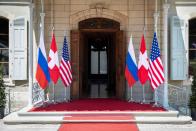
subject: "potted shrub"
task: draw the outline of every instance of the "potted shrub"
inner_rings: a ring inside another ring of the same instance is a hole
[[[191,88],[192,95],[191,93],[190,97],[189,105],[191,112],[191,116],[193,120],[196,120],[196,70],[194,70],[193,76],[193,80]]]
[[[1,120],[4,116],[5,103],[6,103],[5,88],[4,84],[3,75],[2,69],[0,66],[0,118]]]

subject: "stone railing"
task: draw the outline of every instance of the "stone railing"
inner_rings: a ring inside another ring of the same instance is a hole
[[[6,96],[6,100],[5,111],[5,115],[12,113],[11,112],[11,100],[10,93],[10,89],[8,86],[5,91]]]
[[[6,97],[5,113],[5,115],[7,115],[11,113],[19,110],[26,106],[27,106],[28,102],[28,85],[20,85],[22,86],[17,87],[19,86],[12,87],[6,86],[6,91],[5,89]]]
[[[44,90],[43,90],[39,87],[38,83],[34,83],[33,85],[32,92],[32,101],[33,105],[38,105],[36,104],[43,103],[45,101]]]
[[[188,105],[189,97],[190,94],[188,88],[186,87],[179,87],[174,85],[168,84],[169,102],[169,106],[177,110],[181,113],[187,115],[189,115],[189,109]]]

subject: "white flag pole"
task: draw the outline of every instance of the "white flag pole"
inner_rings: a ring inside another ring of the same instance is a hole
[[[142,86],[143,98],[143,99],[142,103],[146,103],[145,96],[145,88],[143,84]]]
[[[158,107],[157,98],[157,88],[155,88],[154,91],[154,100],[155,102],[153,106],[156,107]]]
[[[157,9],[158,5],[157,0],[155,0],[155,7],[154,20],[154,30],[157,34],[157,26],[159,14],[158,11],[158,7]],[[155,107],[158,106],[158,102],[157,104],[158,98],[157,93],[157,89],[154,89],[154,100],[155,102],[153,106]]]
[[[131,89],[131,96],[128,102],[133,102],[133,98],[132,89],[134,87],[130,87]]]
[[[133,97],[132,88],[134,87],[131,87],[131,100],[133,103]]]
[[[64,90],[65,92],[64,93],[65,97],[64,100],[65,102],[69,102],[69,100],[67,98],[67,91],[69,87],[68,86],[64,88],[66,89]]]
[[[53,82],[53,103],[56,103],[55,96],[55,84]]]

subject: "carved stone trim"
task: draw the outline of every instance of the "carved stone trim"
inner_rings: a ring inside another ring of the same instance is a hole
[[[104,18],[90,18],[79,22],[79,29],[116,29],[120,30],[120,23],[110,19]]]

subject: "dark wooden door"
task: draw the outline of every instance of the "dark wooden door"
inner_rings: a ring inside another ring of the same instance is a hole
[[[121,99],[125,99],[125,91],[126,87],[125,82],[125,77],[124,73],[125,65],[126,49],[126,41],[125,32],[121,31],[117,31],[116,33],[116,37],[115,52],[115,56],[116,72],[116,94],[117,98]]]
[[[70,35],[71,51],[71,61],[73,74],[73,78],[71,90],[71,97],[72,99],[76,99],[79,98],[79,92],[80,80],[79,82],[80,78],[80,71],[79,73],[80,67],[79,62],[80,58],[79,54],[80,50],[80,32],[77,30],[72,30]]]
[[[71,47],[71,59],[73,74],[73,80],[71,90],[71,98],[73,99],[77,99],[81,97],[82,95],[82,87],[87,85],[85,84],[86,78],[83,76],[87,76],[84,74],[87,73],[86,67],[85,57],[84,59],[86,52],[85,54],[87,48],[84,43],[85,39],[81,32],[77,30],[72,30],[71,33],[70,37]],[[125,79],[124,72],[125,66],[126,46],[125,32],[121,31],[116,31],[114,39],[115,43],[114,50],[115,55],[114,58],[114,68],[115,78],[116,96],[117,98],[124,99],[125,97]],[[113,69],[113,66],[111,66],[111,69]]]

